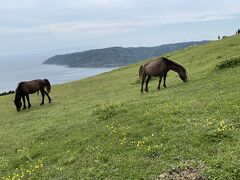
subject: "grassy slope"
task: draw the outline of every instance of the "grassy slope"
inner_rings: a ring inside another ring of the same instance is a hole
[[[57,179],[76,178],[100,178],[119,179],[154,178],[173,165],[190,160],[195,162],[202,161],[207,167],[205,174],[210,177],[215,177],[219,179],[236,178],[240,176],[240,120],[240,82],[240,67],[221,70],[214,70],[216,63],[231,57],[239,55],[240,43],[240,36],[235,36],[197,47],[193,47],[169,54],[170,58],[183,64],[188,71],[189,83],[182,83],[174,72],[169,73],[167,80],[167,89],[162,88],[159,93],[156,89],[158,80],[151,80],[148,94],[140,94],[140,88],[137,79],[138,64],[133,65],[87,79],[53,87],[51,95],[54,103],[40,106],[40,96],[31,94],[32,108],[18,113],[15,109],[12,102],[14,95],[0,97],[0,178],[17,176],[48,179],[49,177]]]

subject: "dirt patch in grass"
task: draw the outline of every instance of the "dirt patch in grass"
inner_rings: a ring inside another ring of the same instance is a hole
[[[185,164],[182,164],[171,168],[171,169],[164,173],[160,175],[157,179],[158,180],[204,180],[208,178],[204,177],[203,172],[205,169],[206,168],[204,164],[202,163],[201,162],[196,165],[190,162],[186,162]]]

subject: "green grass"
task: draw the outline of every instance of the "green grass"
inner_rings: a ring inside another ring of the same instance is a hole
[[[140,86],[137,82],[138,68],[141,63],[118,69],[111,72],[82,80],[60,85],[53,86],[51,94],[53,102],[40,107],[41,96],[31,95],[31,102],[33,106],[29,109],[17,113],[13,103],[14,95],[0,96],[0,179],[61,179],[155,179],[162,173],[176,165],[189,161],[205,163],[206,168],[203,175],[212,179],[239,179],[240,175],[240,95],[240,67],[215,70],[216,64],[226,59],[239,55],[240,43],[240,36],[235,35],[222,40],[168,54],[169,58],[174,60],[184,65],[188,71],[189,83],[183,83],[174,72],[169,73],[167,80],[167,88],[162,88],[160,92],[157,91],[157,79],[150,81],[149,86],[149,93],[140,94]]]

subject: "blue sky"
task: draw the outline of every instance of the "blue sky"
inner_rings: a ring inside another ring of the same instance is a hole
[[[123,47],[136,46],[155,46],[168,43],[172,43],[186,41],[210,39],[216,39],[218,35],[232,35],[240,26],[240,0],[203,0],[199,1],[193,0],[98,0],[0,0],[0,56],[6,55],[25,54],[39,53],[57,49],[63,49],[71,47],[82,47],[87,48],[96,47],[125,46]]]

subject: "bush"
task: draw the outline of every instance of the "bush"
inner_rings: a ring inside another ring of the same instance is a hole
[[[9,90],[11,91],[7,92],[4,92],[0,94],[0,96],[9,95],[10,94],[14,94],[14,91]]]
[[[216,69],[220,69],[231,68],[235,67],[240,66],[240,57],[233,57],[235,58],[231,58],[221,62],[216,65]]]

